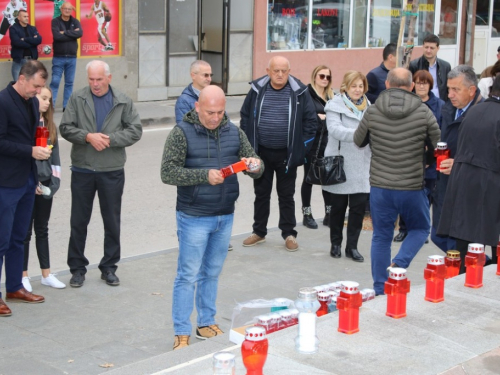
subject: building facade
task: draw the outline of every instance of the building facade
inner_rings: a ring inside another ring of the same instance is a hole
[[[189,66],[196,58],[208,61],[214,70],[213,83],[221,86],[228,95],[247,94],[249,81],[264,74],[269,59],[278,53],[290,59],[293,74],[305,83],[309,82],[312,69],[319,64],[330,66],[333,72],[333,87],[339,87],[344,72],[353,68],[365,73],[381,63],[383,47],[390,42],[397,42],[402,16],[412,17],[411,7],[403,11],[403,0],[177,0],[154,1],[134,0],[114,0],[119,13],[113,15],[115,22],[119,22],[120,35],[114,55],[83,52],[90,48],[83,48],[77,64],[76,88],[86,85],[85,65],[92,58],[101,58],[110,64],[113,76],[112,84],[121,88],[136,101],[162,100],[178,96],[190,81]],[[462,62],[472,65],[478,73],[496,61],[497,49],[500,45],[500,0],[419,0],[412,59],[420,56],[422,40],[429,32],[438,35],[442,41],[439,56],[454,66]],[[5,58],[0,60],[0,86],[5,87],[10,80],[11,60]],[[28,0],[31,24],[37,25],[39,7],[43,0]],[[75,0],[76,17],[84,20],[91,0]],[[41,53],[41,59],[51,71],[51,59]],[[51,43],[50,36],[45,36],[40,49]],[[84,33],[96,33],[91,25]]]

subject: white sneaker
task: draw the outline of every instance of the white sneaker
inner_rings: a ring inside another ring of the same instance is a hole
[[[55,277],[56,275],[51,273],[47,278],[45,278],[42,276],[41,280],[41,284],[44,285],[59,289],[65,288],[66,286],[66,284],[65,284],[60,281]]]
[[[32,287],[30,283],[30,277],[24,277],[22,278],[22,282],[24,289],[31,293],[33,291]]]

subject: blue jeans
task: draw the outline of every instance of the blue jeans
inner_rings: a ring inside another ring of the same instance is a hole
[[[399,213],[406,223],[408,235],[402,243],[398,254],[393,258],[392,262],[403,268],[407,268],[415,256],[424,244],[429,234],[430,228],[430,219],[429,200],[424,190],[409,191],[399,190],[392,190],[372,187],[370,194],[371,213],[373,225],[373,233],[371,255],[372,276],[374,281],[374,289],[377,294],[384,294],[384,284],[388,277],[386,268],[391,265],[391,244],[394,233],[394,224]]]
[[[65,108],[70,97],[72,92],[77,60],[76,57],[53,57],[52,62],[52,79],[50,85],[52,91],[54,107],[56,103],[60,82],[64,72],[64,89],[63,108]]]
[[[17,63],[14,61],[12,61],[12,65],[11,69],[13,80],[15,81],[19,80],[18,79],[21,68],[28,60],[22,59],[21,59],[19,63]]]
[[[190,318],[195,300],[197,312],[197,326],[201,327],[215,324],[216,302],[218,283],[218,279],[227,255],[231,234],[234,214],[218,216],[192,216],[177,210],[176,214],[177,226],[177,232],[179,243],[179,252],[177,274],[174,282],[172,312],[173,322],[175,335],[191,335],[192,329]]]
[[[24,257],[24,240],[29,227],[34,204],[35,192],[36,187],[34,174],[31,172],[28,180],[23,186],[16,188],[0,187],[0,278],[4,260],[5,258],[6,285],[6,289],[8,293],[17,291],[23,287],[22,282],[22,277]],[[0,298],[2,298],[1,291]]]

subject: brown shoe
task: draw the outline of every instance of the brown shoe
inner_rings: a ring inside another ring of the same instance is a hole
[[[36,295],[32,293],[27,291],[25,288],[22,288],[17,291],[11,293],[7,292],[6,299],[12,302],[34,303],[41,303],[45,301],[44,297],[39,295]]]
[[[220,335],[224,334],[224,332],[217,326],[219,325],[213,325],[202,327],[197,327],[196,333],[196,337],[203,340],[207,339]]]
[[[286,250],[290,252],[294,252],[298,250],[299,246],[297,242],[295,237],[292,235],[291,235],[286,238],[285,243]]]
[[[1,298],[0,299],[0,317],[4,317],[11,316],[12,314],[11,310],[9,308]]]
[[[188,335],[176,335],[174,341],[173,350],[176,350],[185,347],[189,346],[189,340],[190,336]]]
[[[250,236],[243,241],[243,246],[245,247],[249,247],[254,246],[261,243],[265,242],[265,237],[261,237],[254,233],[253,232]]]

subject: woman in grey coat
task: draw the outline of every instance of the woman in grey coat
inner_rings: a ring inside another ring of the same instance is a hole
[[[366,203],[370,189],[369,180],[369,172],[371,152],[369,147],[359,148],[353,142],[353,135],[366,110],[370,104],[365,95],[368,89],[366,77],[362,73],[355,71],[348,71],[344,76],[340,89],[341,94],[336,96],[328,102],[325,108],[328,132],[328,141],[324,156],[331,156],[340,153],[344,158],[344,168],[347,181],[341,184],[323,187],[330,195],[331,208],[330,215],[330,232],[331,246],[330,255],[335,258],[341,258],[342,235],[346,210],[349,204],[349,213],[347,229],[346,257],[362,263],[364,259],[357,249],[358,240],[362,227]]]

